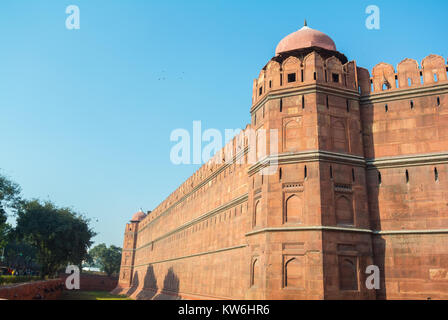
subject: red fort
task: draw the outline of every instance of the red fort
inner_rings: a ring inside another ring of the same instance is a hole
[[[385,62],[377,64],[370,73],[338,51],[332,39],[323,33],[305,26],[281,40],[272,59],[264,66],[253,84],[251,123],[224,148],[231,149],[234,159],[248,159],[248,143],[243,132],[250,130],[278,130],[278,167],[274,175],[261,175],[271,154],[259,156],[257,162],[206,163],[156,208],[150,213],[137,212],[126,226],[119,283],[115,291],[140,299],[172,298],[201,299],[448,299],[448,88],[446,59],[442,56],[429,55],[420,62],[406,58],[395,67]],[[376,264],[380,271],[380,289],[366,288],[366,267]]]

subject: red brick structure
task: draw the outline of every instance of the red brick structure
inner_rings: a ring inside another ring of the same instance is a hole
[[[208,299],[355,299],[448,298],[448,86],[446,61],[442,56],[430,55],[420,63],[406,58],[395,68],[383,62],[374,67],[371,74],[336,50],[334,42],[326,35],[305,26],[280,42],[275,55],[261,71],[253,86],[250,125],[149,214],[137,213],[126,227],[120,279],[117,291],[142,299],[162,297]],[[276,129],[279,137],[276,151],[258,152],[255,164],[247,162],[251,145],[246,137],[249,130],[255,130],[257,147],[259,129]],[[367,289],[365,283],[369,264],[380,267],[380,290]],[[275,156],[279,160],[275,174],[262,175],[263,170]],[[224,159],[225,163],[217,164],[217,159]]]
[[[0,286],[0,299],[13,300],[55,300],[59,298],[63,291],[65,287],[63,281],[60,279],[56,279],[50,280],[22,283],[5,286]]]

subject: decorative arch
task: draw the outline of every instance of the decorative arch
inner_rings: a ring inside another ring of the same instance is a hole
[[[316,81],[319,82],[324,82],[324,62],[321,56],[315,52],[313,51],[305,57],[303,62],[304,68],[304,82]]]
[[[281,67],[279,63],[273,60],[272,60],[267,64],[266,69],[266,77],[267,89],[270,90],[277,88],[280,86],[280,71]]]
[[[293,194],[288,196],[285,202],[285,222],[290,223],[299,223],[303,222],[303,205],[302,196],[297,194]]]
[[[260,222],[261,216],[262,205],[260,200],[258,200],[255,202],[254,211],[253,222],[253,226],[260,226],[261,224],[261,220]]]
[[[300,118],[293,118],[289,120],[284,124],[284,151],[298,151],[300,142],[299,136],[300,130]]]
[[[302,261],[299,261],[299,257],[294,257],[286,261],[284,269],[284,285],[286,288],[303,289],[305,288],[305,269],[303,265]]]
[[[261,278],[260,272],[261,274],[259,259],[257,258],[253,260],[251,266],[251,287],[258,286],[259,286],[260,282],[260,276]]]
[[[342,75],[344,74],[343,69],[342,62],[341,64],[340,60],[333,56],[326,60],[326,65],[327,77],[326,81],[332,83],[336,83],[333,78],[333,75],[337,75],[338,80],[337,83],[343,83],[342,80]]]
[[[356,257],[347,257],[343,256],[339,258],[339,281],[341,290],[358,290],[358,284],[357,265],[357,261]]]
[[[331,132],[333,148],[335,151],[342,152],[346,152],[347,150],[347,132],[345,123],[342,119],[334,118],[334,116],[331,120]]]
[[[345,195],[339,195],[336,199],[335,207],[336,219],[337,224],[344,224],[353,225],[354,221],[353,208],[352,203],[351,196]]]

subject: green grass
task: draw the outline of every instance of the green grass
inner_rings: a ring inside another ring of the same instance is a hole
[[[60,298],[60,300],[132,300],[132,299],[124,295],[113,295],[106,291],[90,291],[70,290],[65,290],[62,294]]]
[[[5,275],[1,275],[0,278],[0,286],[3,285],[9,285],[14,284],[27,282],[43,280],[38,276],[21,276]]]

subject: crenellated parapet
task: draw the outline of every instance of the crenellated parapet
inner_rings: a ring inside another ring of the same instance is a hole
[[[332,55],[325,57],[320,54],[316,51],[312,51],[306,55],[294,55],[275,57],[262,69],[257,79],[254,80],[253,89],[252,103],[255,104],[271,92],[284,89],[288,89],[298,87],[315,83],[329,85],[342,88],[357,90],[356,64],[354,61],[343,63],[340,58]]]
[[[367,95],[392,90],[413,88],[427,85],[431,85],[442,82],[446,82],[448,78],[447,75],[448,66],[444,58],[438,55],[430,55],[423,59],[421,65],[415,60],[407,58],[402,61],[398,64],[396,69],[390,64],[383,62],[376,65],[372,70],[371,76],[366,69],[358,68],[358,78],[361,95]]]

